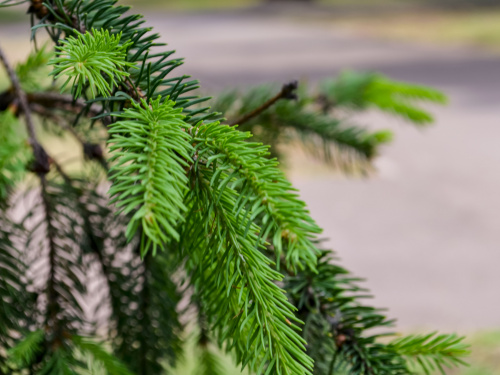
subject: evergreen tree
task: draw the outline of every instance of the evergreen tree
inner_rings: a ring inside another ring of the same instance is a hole
[[[207,98],[193,94],[199,83],[186,76],[172,75],[183,59],[172,58],[141,18],[113,0],[6,0],[2,7],[25,2],[31,15],[33,40],[43,28],[53,41],[53,48],[36,49],[27,61],[14,68],[0,49],[0,59],[10,79],[10,88],[0,95],[0,374],[168,374],[182,356],[187,329],[182,316],[195,316],[199,333],[197,374],[223,374],[216,347],[231,353],[238,364],[256,374],[410,374],[415,364],[426,372],[461,363],[468,350],[459,336],[434,334],[381,340],[392,323],[380,310],[364,304],[366,292],[318,241],[321,231],[278,166],[279,143],[298,139],[315,151],[321,145],[320,157],[349,171],[364,171],[391,133],[373,132],[349,123],[348,113],[374,107],[401,116],[417,125],[431,122],[431,116],[414,104],[418,100],[444,102],[443,95],[431,89],[395,82],[376,74],[345,73],[335,80],[324,81],[316,94],[293,82],[279,90],[267,85],[242,94],[221,94],[212,104],[219,112],[210,111]],[[65,143],[67,134],[80,143],[83,166],[71,167],[44,144]]]

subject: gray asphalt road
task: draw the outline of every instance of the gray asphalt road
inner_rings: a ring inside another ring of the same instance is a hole
[[[397,137],[377,161],[379,173],[369,179],[346,179],[324,171],[313,173],[314,163],[292,169],[290,174],[320,225],[344,264],[356,274],[368,278],[367,284],[376,295],[375,303],[389,308],[389,314],[400,319],[400,326],[405,329],[435,328],[465,331],[500,326],[500,183],[500,58],[476,51],[387,42],[357,37],[329,27],[254,14],[170,16],[149,13],[147,20],[186,61],[183,71],[199,79],[207,91],[217,91],[224,87],[301,78],[313,81],[333,75],[346,68],[378,70],[394,78],[432,85],[445,91],[450,96],[450,104],[444,108],[433,108],[438,123],[432,128],[417,130],[383,116],[369,115],[361,119],[370,126],[395,128]],[[16,40],[26,39],[25,27],[5,28],[0,25],[0,42],[10,44],[12,57],[22,49]]]
[[[168,17],[149,15],[148,20],[186,60],[184,71],[198,78],[207,90],[217,90],[223,87],[300,78],[315,80],[333,75],[346,68],[378,70],[394,78],[435,86],[449,94],[450,104],[444,108],[433,108],[438,123],[432,128],[417,130],[382,116],[370,115],[362,119],[371,126],[395,128],[397,136],[395,142],[385,150],[377,162],[379,173],[369,179],[346,179],[327,173],[313,174],[293,169],[291,175],[301,194],[345,265],[355,273],[368,279],[367,284],[376,295],[376,304],[390,308],[388,313],[399,318],[401,327],[407,329],[430,328],[467,330],[500,327],[500,101],[500,58],[483,52],[380,41],[356,37],[335,29],[255,15]]]

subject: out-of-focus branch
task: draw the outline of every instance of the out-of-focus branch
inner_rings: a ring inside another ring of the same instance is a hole
[[[0,48],[0,60],[4,66],[11,82],[14,90],[15,96],[18,100],[19,104],[25,115],[25,121],[28,133],[30,144],[33,145],[37,142],[36,135],[30,109],[28,103],[27,98],[25,92],[21,88],[19,80],[15,72],[8,61],[1,47]]]
[[[90,144],[84,140],[76,133],[72,127],[64,125],[64,122],[60,120],[56,114],[50,112],[43,106],[37,102],[55,103],[56,102],[68,105],[74,101],[71,98],[64,95],[49,93],[43,93],[49,95],[31,94],[31,98],[34,103],[30,106],[28,96],[22,89],[18,77],[8,61],[2,49],[0,47],[0,60],[5,68],[12,85],[14,96],[10,95],[6,95],[3,97],[10,97],[11,102],[10,105],[17,101],[24,116],[30,144],[33,150],[34,161],[30,169],[41,177],[42,186],[44,182],[44,175],[50,171],[50,165],[54,164],[58,172],[66,181],[71,181],[61,167],[54,159],[49,156],[41,144],[37,140],[32,114],[34,112],[46,117],[56,118],[59,125],[70,132],[82,145],[85,154],[91,158],[99,160],[104,167],[106,165],[103,156],[102,150],[99,145]],[[87,105],[82,101],[80,101],[82,106]]]
[[[24,115],[30,144],[33,150],[34,158],[33,172],[37,173],[40,179],[41,186],[42,200],[44,206],[47,225],[47,235],[49,246],[49,257],[50,271],[48,279],[47,298],[48,321],[52,323],[55,334],[51,344],[54,348],[60,346],[61,328],[58,323],[57,315],[60,308],[57,302],[58,295],[55,282],[55,254],[56,250],[55,239],[55,228],[53,224],[51,206],[48,197],[46,175],[50,170],[50,158],[38,141],[26,94],[22,89],[18,78],[0,47],[0,60],[3,64],[7,72],[19,104]],[[63,170],[58,167],[60,174]],[[63,174],[63,177],[67,175]]]
[[[57,114],[49,110],[45,107],[36,103],[30,105],[31,110],[38,115],[45,118],[50,119],[58,126],[64,130],[67,131],[81,144],[85,157],[91,160],[97,160],[102,166],[107,171],[107,165],[102,147],[98,144],[89,142],[80,136],[73,127],[67,124],[65,119]]]
[[[102,112],[102,107],[97,104],[91,104],[90,106],[82,99],[75,99],[70,95],[61,94],[54,92],[34,92],[27,95],[29,103],[35,103],[50,109],[58,109],[76,113],[88,106],[88,114],[91,116],[96,116]]]
[[[30,108],[32,112],[46,119],[50,119],[60,127],[65,130],[71,133],[76,140],[83,145],[85,141],[75,130],[73,127],[67,125],[62,117],[55,113],[49,110],[45,107],[39,104],[35,103],[30,103]]]
[[[34,156],[34,162],[31,169],[41,177],[50,171],[50,158],[37,140],[35,129],[31,113],[26,94],[22,89],[18,77],[8,61],[2,49],[0,47],[0,60],[5,68],[12,85],[16,97],[25,117],[25,122],[28,134],[30,144],[33,150]]]
[[[102,111],[102,107],[99,105],[94,103],[89,106],[84,100],[80,99],[75,100],[71,95],[61,94],[54,92],[48,91],[46,92],[40,92],[26,93],[26,97],[28,104],[37,104],[48,109],[61,110],[78,114],[82,110],[87,107],[88,115],[92,117],[99,115]],[[0,94],[0,110],[4,110],[16,100],[17,96],[14,90],[10,89]]]
[[[244,115],[237,120],[230,123],[231,126],[240,125],[244,123],[257,116],[281,99],[286,99],[290,100],[297,99],[295,92],[298,86],[298,81],[293,81],[283,85],[281,91],[275,96],[254,110]]]

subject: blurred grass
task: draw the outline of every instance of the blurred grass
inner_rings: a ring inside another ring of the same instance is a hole
[[[202,10],[213,9],[236,8],[258,4],[260,0],[162,0],[122,0],[120,4],[133,6],[142,9],[160,9],[183,10]]]
[[[333,19],[327,22],[331,25],[343,28],[363,35],[393,39],[452,45],[464,45],[484,48],[500,52],[500,9],[490,9],[489,11],[483,10],[477,10],[465,12],[412,12],[394,15],[380,15],[376,17],[345,17],[341,19]]]
[[[450,374],[457,375],[496,375],[500,374],[500,331],[496,330],[497,331],[481,332],[470,335],[467,339],[471,346],[471,355],[469,359],[470,367],[451,371]]]
[[[333,11],[326,14],[321,22],[337,27],[341,27],[362,35],[392,39],[451,45],[480,47],[500,52],[500,8],[485,10],[451,11],[423,10],[419,11],[411,10],[396,14],[391,12],[365,16],[358,16],[355,12],[340,16]],[[125,0],[121,3],[135,6],[139,9],[192,10],[227,9],[241,8],[264,3],[263,0]],[[425,0],[317,0],[317,4],[346,6],[353,8],[359,7],[362,11],[364,5],[374,8],[378,5],[383,6],[395,6],[431,3]],[[318,21],[315,16],[307,17],[307,13],[301,15],[302,20]],[[301,18],[296,20],[301,23]]]
[[[123,0],[122,3],[124,4],[136,6],[139,8],[158,8],[180,10],[202,10],[211,9],[232,8],[236,8],[260,4],[264,3],[266,0]],[[316,0],[316,3],[326,5],[347,5],[352,6],[361,5],[385,5],[421,2],[427,0]]]
[[[325,13],[318,21],[316,13],[309,15],[303,12],[293,21],[302,22],[320,23],[328,27],[342,28],[360,35],[390,39],[461,46],[465,45],[484,48],[500,52],[500,8],[487,10],[451,11],[432,11],[428,10],[399,12],[381,12],[376,15],[358,15],[356,11],[340,15],[334,11]],[[139,13],[142,9],[146,12],[154,10],[191,11],[196,10],[203,11],[242,8],[262,4],[265,0],[120,0],[119,4],[133,5]],[[375,10],[377,5],[383,6],[410,4],[423,4],[428,0],[317,0],[318,4],[346,6],[363,9],[364,4]],[[0,9],[0,25],[22,21],[27,21],[25,14],[25,7],[17,7],[17,9]]]

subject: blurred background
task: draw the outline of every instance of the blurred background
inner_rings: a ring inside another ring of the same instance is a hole
[[[345,69],[379,71],[392,78],[431,86],[443,91],[449,98],[448,106],[428,108],[437,117],[434,126],[418,129],[378,114],[368,114],[356,120],[368,127],[394,129],[396,138],[375,161],[377,171],[366,177],[345,176],[294,148],[290,147],[287,172],[318,222],[344,265],[354,273],[367,279],[366,285],[376,296],[374,304],[388,308],[388,314],[398,318],[400,331],[408,332],[436,329],[469,335],[473,348],[471,367],[459,373],[470,375],[500,374],[500,2],[496,0],[294,0],[129,0],[122,3],[132,5],[146,16],[147,21],[179,55],[187,59],[182,71],[200,80],[204,92],[214,96],[223,89],[269,82],[282,83],[297,79],[314,83],[323,78],[333,77]],[[0,43],[13,61],[26,57],[29,47],[29,18],[19,9],[2,10],[0,14]],[[7,83],[0,72],[0,85],[3,89]]]

